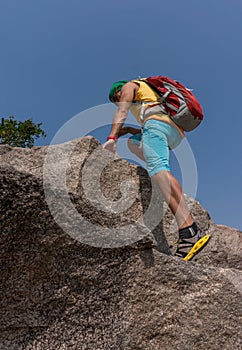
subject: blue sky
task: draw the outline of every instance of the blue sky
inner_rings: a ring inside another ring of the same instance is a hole
[[[241,181],[242,175],[241,150],[242,114],[241,110],[242,36],[242,0],[168,0],[125,0],[121,1],[105,0],[0,0],[0,116],[14,115],[19,121],[31,117],[36,122],[42,122],[48,137],[38,145],[49,144],[55,134],[63,124],[76,114],[89,108],[108,102],[107,95],[112,82],[121,79],[132,79],[138,76],[167,75],[181,81],[186,85],[193,88],[203,107],[205,115],[204,121],[200,127],[186,136],[195,156],[198,169],[198,189],[196,198],[209,212],[216,223],[227,225],[242,230]],[[107,136],[103,134],[99,135],[101,142]],[[80,125],[80,134],[82,137],[82,125]]]

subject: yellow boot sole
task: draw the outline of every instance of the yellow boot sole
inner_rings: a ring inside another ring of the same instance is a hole
[[[183,259],[184,261],[188,261],[190,260],[203,248],[210,238],[210,235],[207,234],[198,240],[194,245],[188,254]]]

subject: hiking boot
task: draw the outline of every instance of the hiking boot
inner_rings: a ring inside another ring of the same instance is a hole
[[[176,242],[174,256],[176,256],[182,258],[186,261],[191,260],[205,245],[210,237],[209,236],[209,235],[203,233],[199,227],[198,228],[195,222],[194,224],[188,227],[181,230],[179,230],[179,240]]]

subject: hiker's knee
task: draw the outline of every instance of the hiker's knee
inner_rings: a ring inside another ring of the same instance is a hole
[[[135,154],[136,154],[139,147],[140,147],[141,139],[142,138],[135,136],[137,135],[134,135],[129,138],[127,144],[128,142],[128,147],[131,152]]]

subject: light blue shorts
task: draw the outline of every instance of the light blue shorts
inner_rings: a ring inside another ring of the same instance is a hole
[[[152,176],[162,170],[170,171],[169,160],[169,153],[170,149],[173,149],[179,145],[182,140],[182,138],[179,132],[176,128],[169,124],[158,120],[150,119],[144,125],[143,134],[138,134],[134,135],[130,138],[133,144],[139,146],[142,138],[142,144],[143,154],[147,164],[147,170],[150,176]]]

